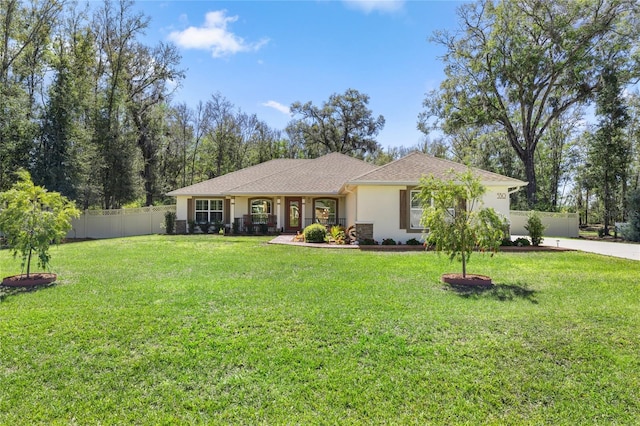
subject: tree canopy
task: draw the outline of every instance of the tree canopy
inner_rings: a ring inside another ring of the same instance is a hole
[[[637,2],[630,0],[506,0],[502,1],[480,0],[474,3],[462,5],[458,10],[460,27],[457,32],[438,31],[431,39],[447,49],[443,57],[446,77],[438,89],[428,93],[424,103],[425,111],[420,115],[419,127],[426,132],[438,128],[449,134],[468,127],[500,126],[511,146],[523,164],[528,185],[526,197],[531,208],[537,201],[537,181],[534,154],[541,139],[554,122],[577,106],[590,102],[603,85],[600,77],[605,66],[615,66],[621,83],[626,84],[639,76],[637,41],[638,27]]]
[[[384,126],[385,120],[383,116],[374,117],[372,112],[367,106],[369,102],[369,96],[354,89],[347,89],[344,94],[333,93],[327,102],[323,103],[321,107],[316,106],[311,102],[304,103],[296,102],[291,105],[290,110],[291,114],[300,118],[294,119],[289,125],[287,130],[291,134],[298,135],[304,145],[304,149],[308,157],[316,157],[331,152],[337,152],[362,158],[366,153],[373,153],[380,148],[375,137]]]

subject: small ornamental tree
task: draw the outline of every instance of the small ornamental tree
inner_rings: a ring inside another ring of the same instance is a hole
[[[56,192],[48,192],[45,188],[34,185],[28,172],[21,170],[17,172],[18,180],[11,189],[0,194],[0,231],[4,234],[6,241],[14,256],[20,253],[22,260],[22,268],[26,267],[26,276],[30,275],[32,255],[35,251],[38,257],[38,264],[43,268],[47,267],[50,259],[49,248],[52,243],[58,244],[71,228],[71,218],[80,216],[80,211],[67,198]]]
[[[536,211],[532,211],[528,216],[527,224],[524,227],[528,232],[533,246],[539,246],[543,241],[543,233],[545,228],[540,217]]]
[[[430,176],[421,178],[419,189],[419,198],[423,208],[421,223],[429,232],[428,241],[435,246],[436,251],[442,251],[449,255],[451,260],[456,259],[462,261],[462,276],[466,277],[466,265],[470,258],[472,251],[476,248],[483,251],[497,251],[504,236],[506,220],[491,208],[481,208],[481,197],[485,193],[485,189],[470,170],[463,173],[457,173],[451,170],[449,179],[440,179]]]

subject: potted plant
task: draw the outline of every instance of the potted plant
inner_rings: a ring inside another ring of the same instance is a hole
[[[49,250],[51,243],[58,244],[71,228],[71,219],[80,215],[80,211],[67,198],[56,192],[48,192],[45,188],[34,185],[28,172],[21,170],[17,172],[18,180],[11,189],[0,194],[0,232],[4,233],[6,243],[15,257],[19,253],[22,259],[22,268],[26,270],[26,274],[3,278],[3,285],[22,286],[29,286],[48,283],[55,281],[57,275],[49,273],[31,273],[32,254],[37,254],[38,265],[43,268],[47,268],[50,260]]]
[[[491,286],[491,277],[467,273],[467,264],[474,249],[497,252],[503,238],[506,220],[490,208],[481,208],[481,198],[486,190],[470,170],[463,173],[455,173],[452,169],[449,179],[438,179],[432,176],[421,178],[419,198],[423,208],[422,224],[430,232],[427,241],[434,246],[436,251],[444,251],[452,260],[456,259],[462,262],[462,274],[443,274],[442,281],[455,285],[470,285]]]

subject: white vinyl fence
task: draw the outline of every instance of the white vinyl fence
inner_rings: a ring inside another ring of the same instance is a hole
[[[79,218],[72,220],[72,228],[67,234],[67,238],[111,238],[131,236],[164,233],[165,213],[168,211],[176,212],[176,205],[168,206],[155,206],[130,209],[108,210],[85,210]]]
[[[561,213],[537,212],[545,228],[543,235],[548,236],[576,238],[579,236],[579,228],[578,213]],[[528,231],[524,228],[531,212],[525,211],[510,211],[510,231],[512,235],[528,235]]]

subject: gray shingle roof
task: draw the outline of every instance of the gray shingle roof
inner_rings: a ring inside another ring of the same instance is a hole
[[[421,176],[432,174],[436,177],[446,177],[446,172],[452,169],[457,172],[465,172],[468,168],[461,164],[420,153],[414,152],[398,160],[379,167],[339,153],[332,153],[316,159],[276,159],[169,192],[170,196],[188,195],[195,196],[252,195],[269,194],[338,194],[345,184],[359,185],[370,184],[393,184],[408,185],[417,184]],[[511,187],[525,186],[526,182],[483,170],[472,168],[475,174],[480,177],[483,184],[504,185]]]
[[[377,167],[363,161],[338,153],[332,153],[316,159],[276,159],[240,170],[202,182],[172,191],[166,194],[172,196],[187,195],[210,196],[254,194],[337,194],[348,180],[376,169]]]
[[[230,191],[230,195],[253,194],[295,194],[337,194],[348,180],[376,169],[377,167],[361,160],[337,153],[331,153],[322,157],[305,162],[298,166],[286,169],[265,179],[259,179],[237,186]]]
[[[352,184],[417,184],[423,175],[432,175],[437,178],[447,178],[447,172],[452,169],[456,172],[464,172],[469,168],[462,164],[428,155],[418,152],[414,152],[402,158],[377,168],[374,170],[363,174],[347,183]],[[511,187],[525,186],[527,183],[523,181],[480,169],[475,168],[471,168],[474,174],[479,177],[482,183],[486,185],[505,185]]]
[[[184,195],[198,195],[217,196],[226,194],[235,187],[260,179],[264,179],[282,172],[290,168],[294,168],[308,161],[300,159],[275,159],[253,166],[249,167],[198,183],[169,192],[167,195],[173,196]]]

